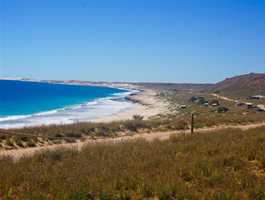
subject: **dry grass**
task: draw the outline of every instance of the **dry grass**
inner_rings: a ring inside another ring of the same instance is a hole
[[[265,199],[265,126],[245,132],[237,129],[231,129],[198,135],[173,137],[169,140],[148,142],[143,140],[116,144],[102,144],[86,146],[81,152],[63,149],[43,153],[30,158],[25,158],[14,164],[9,158],[2,158],[0,162],[0,196],[4,199],[194,199],[241,200],[252,199],[261,200]]]

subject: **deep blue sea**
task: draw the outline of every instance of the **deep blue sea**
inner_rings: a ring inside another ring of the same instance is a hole
[[[116,93],[124,92],[124,90],[113,88],[106,87],[84,86],[73,85],[57,84],[44,83],[36,82],[16,81],[10,80],[0,80],[0,89],[1,93],[0,100],[0,116],[21,115],[31,114],[46,111],[52,110],[65,107],[71,105],[75,104],[79,104],[99,98],[107,97]]]
[[[128,90],[108,87],[86,86],[75,85],[57,84],[38,82],[7,80],[0,80],[0,128],[11,127],[17,127],[31,125],[36,125],[56,123],[65,123],[77,121],[83,121],[100,115],[100,113],[103,115],[112,114],[113,110],[118,111],[118,108],[124,108],[125,102],[120,98],[120,94],[124,98],[124,94],[128,93]]]

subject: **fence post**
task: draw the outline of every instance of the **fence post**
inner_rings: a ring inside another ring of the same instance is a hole
[[[194,113],[192,113],[191,116],[191,134],[195,133],[194,132]]]

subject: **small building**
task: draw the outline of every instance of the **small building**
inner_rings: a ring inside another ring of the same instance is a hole
[[[209,104],[212,106],[216,107],[220,105],[219,101],[217,100],[211,100]]]
[[[249,110],[250,109],[255,108],[254,104],[252,103],[245,103],[245,104]]]
[[[261,112],[265,112],[265,105],[259,104],[261,105],[257,105],[256,111]]]
[[[209,105],[208,101],[205,101],[202,105],[206,107],[210,106]]]
[[[255,95],[253,96],[249,96],[248,99],[259,100],[263,100],[261,99],[265,100],[265,96],[261,95]]]
[[[187,107],[187,106],[183,104],[184,105],[180,105],[179,108],[182,109],[186,109]]]

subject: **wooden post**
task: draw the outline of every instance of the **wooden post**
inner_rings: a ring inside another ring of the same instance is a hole
[[[191,116],[191,134],[195,133],[194,132],[194,113],[192,113]]]

